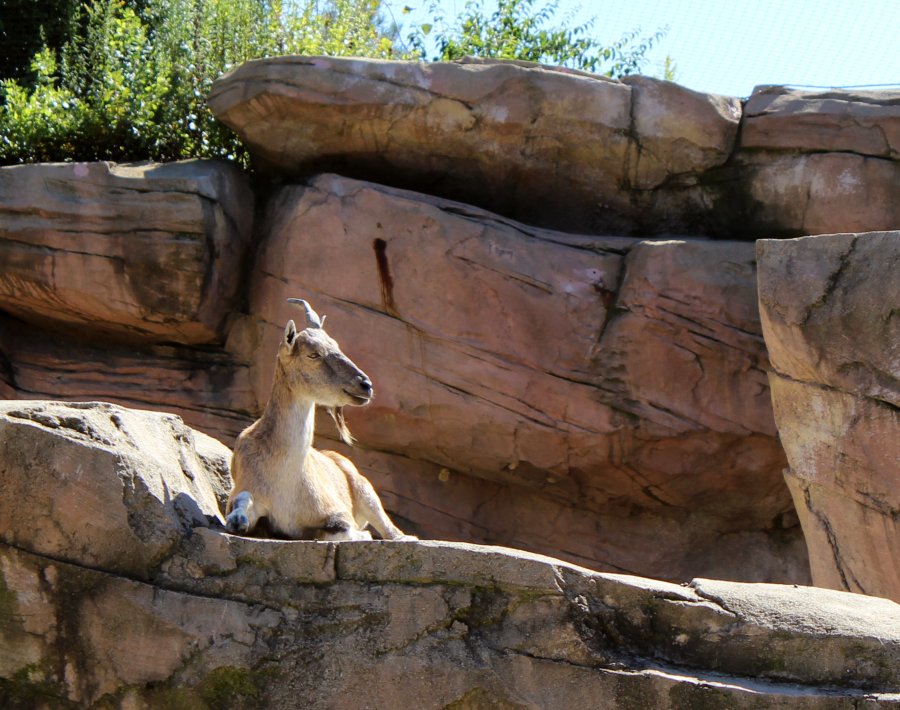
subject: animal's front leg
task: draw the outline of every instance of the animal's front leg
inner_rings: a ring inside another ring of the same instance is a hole
[[[232,508],[226,518],[226,528],[230,533],[237,534],[245,534],[254,528],[259,518],[259,514],[257,508],[254,504],[252,494],[248,491],[242,491],[234,497],[232,504]]]

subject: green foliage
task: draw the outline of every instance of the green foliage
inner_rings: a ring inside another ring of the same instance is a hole
[[[235,159],[246,165],[249,158],[236,136],[215,121],[204,102],[215,78],[235,65],[255,58],[283,54],[315,54],[387,57],[394,55],[394,43],[378,15],[381,0],[146,0],[128,5],[121,0],[89,0],[72,20],[73,33],[58,54],[45,46],[32,61],[33,87],[9,79],[0,83],[0,163],[63,160],[170,160],[191,157],[221,157]]]
[[[667,54],[661,66],[662,72],[661,78],[668,81],[676,81],[678,73],[678,69],[677,64],[670,55]]]
[[[565,16],[562,25],[553,25],[560,0],[500,0],[492,14],[485,9],[485,0],[470,0],[457,18],[449,22],[432,0],[433,22],[420,25],[410,36],[412,52],[404,56],[395,47],[397,29],[387,27],[379,15],[382,0],[129,0],[85,0],[68,20],[71,36],[58,50],[46,45],[32,58],[30,84],[8,78],[0,84],[0,163],[66,160],[171,160],[192,157],[221,157],[249,164],[248,154],[235,136],[213,118],[204,102],[215,78],[232,67],[258,57],[288,54],[316,54],[389,58],[426,56],[426,41],[435,41],[438,60],[453,60],[467,55],[534,61],[619,76],[639,71],[647,53],[665,32],[642,38],[636,29],[607,47],[591,36],[594,20],[578,25]]]
[[[155,157],[170,158],[191,156],[237,158],[246,163],[248,159],[242,145],[230,131],[216,121],[204,104],[215,78],[232,67],[254,58],[291,54],[322,54],[332,56],[362,56],[386,58],[393,54],[393,41],[381,29],[378,14],[381,0],[267,0],[206,0],[202,2],[187,0],[154,0],[149,3],[152,23],[157,27],[156,42],[171,80],[172,89],[159,119],[168,139],[161,143]]]
[[[210,708],[229,707],[246,707],[259,705],[261,691],[253,672],[243,668],[224,666],[215,669],[204,679],[200,686],[200,694]]]
[[[642,38],[639,29],[628,32],[611,45],[605,45],[591,35],[596,18],[581,24],[571,24],[571,15],[564,17],[561,25],[550,25],[559,10],[559,0],[540,5],[538,0],[497,0],[496,9],[488,15],[484,0],[468,0],[463,11],[451,22],[446,19],[435,1],[429,7],[434,21],[417,26],[408,37],[414,51],[422,58],[426,58],[428,37],[433,37],[437,52],[433,60],[453,60],[468,56],[524,60],[573,68],[618,77],[638,72],[644,63],[646,53],[665,35],[666,29]]]
[[[36,77],[36,86],[30,92],[11,79],[2,83],[5,103],[0,109],[0,159],[23,154],[36,161],[49,161],[72,151],[77,142],[83,117],[71,92],[59,87],[56,77],[56,60],[51,50],[45,48],[38,53],[32,63],[32,70]]]
[[[63,709],[74,707],[74,704],[67,700],[63,690],[57,683],[35,680],[43,675],[38,664],[29,664],[19,669],[9,677],[0,678],[0,706],[9,710],[26,710],[38,707],[50,707]]]
[[[0,0],[0,78],[16,78],[31,83],[35,78],[30,68],[34,55],[45,45],[58,50],[62,45],[70,32],[69,20],[80,0]]]

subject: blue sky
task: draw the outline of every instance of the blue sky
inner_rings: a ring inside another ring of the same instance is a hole
[[[900,88],[900,0],[633,0],[608,2],[561,0],[558,18],[573,10],[576,21],[596,17],[595,36],[605,42],[611,42],[627,31],[639,27],[647,34],[668,25],[668,34],[651,53],[643,74],[662,76],[662,64],[667,54],[675,61],[677,82],[695,90],[741,97],[749,95],[757,84],[813,85],[829,87],[880,84]],[[427,21],[428,0],[388,0],[395,19],[407,22]],[[438,0],[446,15],[453,16],[465,7],[465,0]],[[405,16],[399,11],[406,5],[414,10]]]

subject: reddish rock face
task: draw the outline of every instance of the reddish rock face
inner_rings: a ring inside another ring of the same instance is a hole
[[[764,237],[894,229],[900,227],[900,202],[895,197],[900,178],[900,117],[897,91],[804,93],[777,87],[761,87],[743,107],[737,99],[694,92],[672,83],[639,76],[613,82],[603,77],[520,62],[470,61],[432,64],[314,57],[283,57],[249,62],[217,80],[208,101],[214,113],[240,135],[260,161],[279,174],[304,177],[327,170],[461,200],[534,225],[591,233],[644,234],[684,233],[755,239]]]
[[[701,197],[694,189],[698,174],[727,162],[736,138],[741,109],[738,99],[696,93],[672,83],[638,77],[623,83],[595,75],[518,62],[472,61],[431,64],[318,57],[280,57],[246,63],[216,81],[208,103],[217,117],[236,131],[261,161],[280,174],[303,176],[327,170],[461,200],[534,224],[569,230],[656,233],[696,226]]]
[[[235,170],[202,161],[161,166],[57,165],[0,169],[0,397],[102,400],[172,412],[228,443],[258,414],[267,397],[275,348],[290,312],[284,299],[301,295],[329,316],[327,327],[375,382],[375,403],[348,415],[362,446],[349,452],[405,526],[427,537],[497,543],[553,554],[589,566],[681,581],[696,576],[799,583],[809,579],[806,551],[782,472],[786,462],[774,425],[758,312],[754,249],[749,243],[670,237],[674,234],[761,237],[900,227],[897,96],[759,89],[747,104],[640,77],[620,81],[515,62],[414,63],[292,57],[250,63],[218,81],[210,103],[284,186],[266,197],[262,222],[252,225],[253,196]],[[897,597],[895,547],[897,431],[896,234],[829,236],[811,256],[798,246],[763,246],[772,269],[759,291],[771,354],[776,413],[791,466],[788,475],[819,583]],[[413,193],[320,173],[325,169],[416,189]],[[526,224],[562,229],[641,237],[583,236]],[[421,193],[461,198],[493,212]]]
[[[758,87],[745,106],[740,145],[746,148],[780,150],[798,150],[808,152],[840,152],[895,160],[900,159],[900,91],[800,91],[780,86]]]
[[[0,167],[0,308],[17,318],[76,333],[92,332],[104,338],[203,345],[221,341],[240,281],[240,266],[250,234],[254,201],[243,177],[235,167],[207,160],[165,164],[117,165],[111,163],[31,165]]]
[[[276,346],[290,311],[284,299],[300,294],[329,316],[326,326],[375,383],[376,397],[370,408],[349,412],[352,429],[369,452],[353,454],[399,513],[427,536],[475,539],[556,552],[586,565],[679,579],[693,570],[734,579],[805,578],[805,565],[781,472],[785,462],[775,436],[765,377],[766,360],[758,325],[753,245],[747,243],[584,237],[530,228],[463,205],[325,175],[306,187],[286,188],[273,198],[266,221],[267,239],[257,258],[249,307],[264,322],[253,361],[258,398],[267,393]]]
[[[831,235],[784,241],[764,240],[758,246],[762,322],[775,373],[771,374],[772,395],[779,432],[791,466],[786,475],[805,532],[815,584],[900,600],[900,553],[898,549],[900,498],[900,324],[897,317],[900,294],[900,232]]]
[[[746,243],[580,236],[529,227],[465,205],[327,175],[308,186],[286,187],[273,196],[257,233],[264,235],[250,275],[249,314],[230,316],[223,345],[201,346],[169,342],[179,323],[157,333],[153,319],[133,326],[108,322],[103,311],[76,333],[66,328],[72,311],[87,313],[93,301],[74,299],[62,308],[50,287],[7,297],[29,323],[8,315],[0,319],[1,396],[101,400],[176,413],[228,443],[258,414],[267,399],[276,345],[290,313],[285,298],[302,295],[329,316],[327,327],[375,382],[375,404],[348,414],[363,447],[350,454],[376,483],[391,510],[425,537],[497,542],[556,554],[593,567],[681,580],[694,575],[750,580],[805,581],[807,573],[802,543],[781,473],[785,460],[774,435],[757,314],[753,246]],[[159,268],[147,272],[146,291],[198,297]],[[230,261],[207,263],[213,283]],[[125,280],[92,282],[99,295]],[[94,206],[99,212],[117,210],[115,201]],[[150,184],[141,193],[155,205]],[[323,420],[319,435],[334,431]],[[226,203],[226,192],[209,201]],[[18,248],[10,238],[0,248]]]

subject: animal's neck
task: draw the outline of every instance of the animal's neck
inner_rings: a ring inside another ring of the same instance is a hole
[[[276,450],[282,450],[301,467],[304,463],[313,443],[315,419],[315,402],[311,399],[299,396],[289,388],[280,368],[276,368],[271,394],[265,410],[261,418],[265,421]]]

